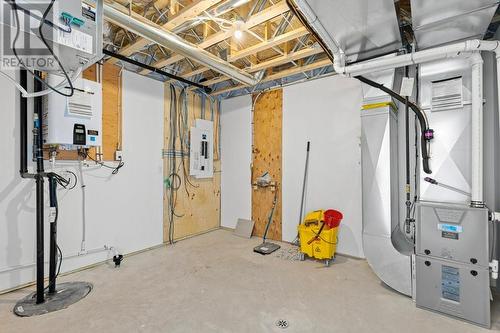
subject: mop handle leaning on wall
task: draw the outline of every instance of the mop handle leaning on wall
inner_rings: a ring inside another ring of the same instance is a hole
[[[309,161],[310,145],[310,141],[308,141],[307,144],[306,158],[305,165],[303,182],[301,199],[300,210],[300,214],[298,224],[299,226],[302,222],[305,203],[304,204],[305,198],[306,187],[307,181],[308,169]]]

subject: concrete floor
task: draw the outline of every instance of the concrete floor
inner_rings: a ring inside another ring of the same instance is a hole
[[[309,260],[302,262],[290,260],[291,245],[284,245],[285,250],[269,256],[254,254],[251,249],[261,241],[256,238],[248,240],[233,236],[230,231],[220,230],[179,242],[175,245],[150,251],[126,258],[119,270],[106,265],[61,277],[60,281],[86,281],[94,283],[94,291],[82,301],[62,311],[31,318],[18,318],[11,312],[15,302],[34,289],[26,289],[0,296],[0,332],[35,332],[39,333],[76,332],[255,332],[346,332],[485,332],[489,331],[460,321],[416,308],[412,300],[393,291],[381,284],[364,260],[357,260],[339,256],[331,267],[325,267],[319,262]],[[492,314],[494,330],[500,330],[500,307],[495,303]],[[285,330],[276,327],[275,322],[280,319],[288,320],[290,326]]]

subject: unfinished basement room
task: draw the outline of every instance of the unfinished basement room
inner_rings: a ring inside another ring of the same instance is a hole
[[[244,333],[291,332],[345,333],[500,332],[500,0],[0,0],[0,333]]]

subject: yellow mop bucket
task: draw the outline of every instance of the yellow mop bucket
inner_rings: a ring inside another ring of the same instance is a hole
[[[337,240],[337,236],[340,222],[343,218],[342,213],[335,210],[318,210],[307,214],[302,224],[298,226],[300,241],[300,249],[302,253],[312,258],[328,260],[327,262],[333,258],[336,250]]]

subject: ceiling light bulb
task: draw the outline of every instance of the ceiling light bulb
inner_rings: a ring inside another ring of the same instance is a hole
[[[234,31],[234,37],[237,39],[241,39],[243,36],[243,25],[244,25],[242,21],[240,20],[238,20],[233,23]]]

